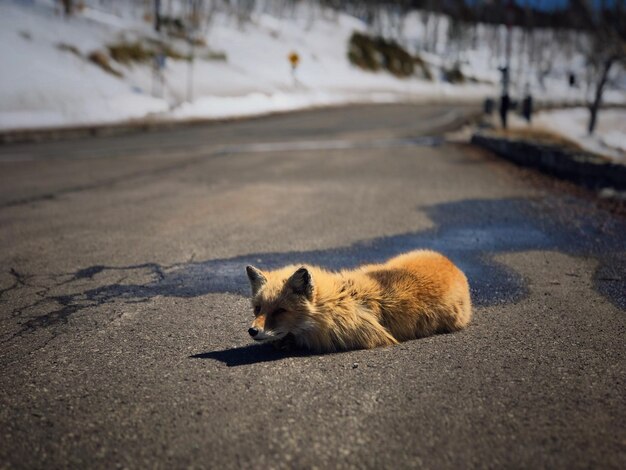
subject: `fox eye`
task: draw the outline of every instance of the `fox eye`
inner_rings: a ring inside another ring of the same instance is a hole
[[[261,310],[261,306],[260,305],[256,305],[255,307],[254,305],[254,314],[257,315],[259,314]]]

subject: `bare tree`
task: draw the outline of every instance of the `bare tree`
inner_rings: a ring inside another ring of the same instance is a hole
[[[597,116],[602,103],[603,96],[612,68],[617,64],[626,62],[626,12],[623,3],[619,1],[613,2],[602,1],[596,9],[590,2],[583,0],[573,0],[572,4],[588,29],[590,36],[586,53],[592,79],[592,97],[588,104],[590,115],[588,126],[589,135],[594,133],[597,122]]]
[[[155,31],[160,32],[161,30],[162,17],[161,10],[162,5],[161,4],[161,0],[154,0],[154,25]]]
[[[72,15],[74,11],[74,1],[72,0],[62,0],[62,3],[65,15],[68,16]]]
[[[256,0],[232,0],[228,2],[230,13],[236,17],[237,23],[239,28],[243,29],[244,25],[250,21],[254,10],[256,5]]]

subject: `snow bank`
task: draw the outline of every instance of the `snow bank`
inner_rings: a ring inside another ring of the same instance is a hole
[[[252,115],[310,107],[352,103],[439,100],[480,100],[494,91],[492,86],[487,84],[453,87],[446,83],[398,79],[386,73],[368,73],[352,66],[347,59],[348,40],[353,31],[365,29],[360,20],[343,14],[330,19],[318,12],[318,17],[312,23],[308,14],[279,18],[262,13],[256,14],[251,22],[240,27],[232,17],[218,14],[204,37],[210,48],[195,48],[196,59],[191,67],[187,61],[167,59],[162,83],[156,79],[150,64],[129,66],[111,63],[124,77],[112,76],[86,59],[95,50],[106,51],[106,46],[120,40],[133,41],[156,37],[150,25],[118,4],[116,12],[87,7],[72,18],[63,18],[52,0],[36,0],[25,5],[11,2],[0,2],[0,55],[6,65],[0,75],[0,129],[11,129],[108,123],[138,118],[165,119],[218,118]],[[297,51],[302,60],[294,77],[287,59],[291,51]],[[181,54],[189,54],[189,46],[180,40],[171,44]],[[205,56],[211,51],[224,53],[227,60],[211,60]],[[188,102],[190,76],[193,99]],[[60,45],[76,48],[73,52]]]
[[[145,116],[150,113],[164,112],[169,108],[167,102],[153,97],[106,72],[73,53],[60,49],[58,45],[70,45],[85,55],[103,45],[110,38],[111,31],[104,27],[94,27],[89,20],[68,21],[54,14],[54,10],[37,4],[31,8],[23,8],[4,2],[0,7],[0,55],[3,63],[0,75],[0,128],[4,129],[115,122]]]
[[[589,112],[587,108],[576,108],[562,109],[538,112],[533,118],[532,128],[551,131],[576,143],[586,150],[609,157],[615,161],[626,163],[626,109],[604,109],[599,112],[597,126],[593,135],[588,134],[587,129],[589,118]],[[519,118],[513,121],[513,127],[522,127],[527,125]]]
[[[240,25],[232,15],[218,13],[202,36],[208,47],[195,47],[193,66],[186,60],[166,60],[162,84],[149,64],[133,65],[111,64],[123,77],[108,73],[87,59],[93,51],[107,51],[107,45],[121,41],[132,42],[160,39],[142,17],[141,2],[87,2],[87,7],[69,19],[61,16],[59,4],[51,0],[0,1],[0,57],[3,63],[0,78],[0,129],[10,129],[109,123],[142,118],[163,119],[219,118],[251,115],[317,106],[371,102],[478,101],[498,93],[497,61],[484,49],[458,52],[463,71],[482,82],[453,85],[442,81],[438,70],[450,61],[434,53],[421,55],[431,66],[435,76],[434,82],[417,79],[398,79],[387,73],[369,73],[352,66],[347,59],[348,39],[353,32],[366,30],[364,24],[354,17],[316,9],[304,2],[292,12],[275,16],[259,11],[253,14],[252,21]],[[424,27],[418,14],[410,14],[404,26],[407,43],[416,45]],[[171,40],[170,45],[183,57],[191,52],[188,44],[180,40]],[[301,62],[294,77],[287,58],[291,51],[299,52]],[[551,96],[563,96],[563,84],[544,93]],[[445,46],[446,22],[442,19],[441,48]],[[625,100],[623,92],[616,98]]]

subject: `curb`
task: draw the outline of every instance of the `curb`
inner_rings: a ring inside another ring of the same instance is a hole
[[[84,138],[110,136],[123,135],[135,133],[156,132],[156,131],[207,124],[217,124],[229,121],[226,119],[213,120],[148,121],[128,121],[123,123],[60,127],[54,128],[21,129],[6,131],[0,131],[0,144],[34,143],[64,140],[72,140]],[[230,121],[238,120],[233,117]]]
[[[541,144],[520,140],[512,140],[480,134],[474,134],[471,139],[471,143],[488,150],[503,158],[522,166],[534,168],[558,178],[570,181],[591,189],[599,189],[610,188],[620,191],[626,190],[626,165],[617,164],[594,154],[583,151],[576,151],[553,145]]]

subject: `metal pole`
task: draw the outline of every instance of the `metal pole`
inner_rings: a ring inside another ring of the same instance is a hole
[[[155,30],[160,33],[161,25],[161,0],[154,0],[155,16]]]
[[[190,104],[193,100],[193,72],[194,50],[194,41],[191,37],[189,42],[190,46],[190,54],[188,66],[188,71],[187,94],[187,100]]]
[[[199,0],[191,0],[190,5],[191,8],[190,13],[190,23],[191,31],[188,32],[189,50],[188,75],[187,86],[187,100],[190,104],[193,100],[193,66],[195,51],[195,44],[197,33],[199,29],[199,24],[200,4]]]
[[[505,63],[504,67],[501,68],[502,76],[502,92],[500,106],[500,114],[502,127],[506,129],[507,127],[507,120],[508,110],[510,106],[510,94],[509,94],[511,58],[512,40],[513,3],[513,0],[509,0],[507,5],[506,20],[507,33],[506,40]]]

